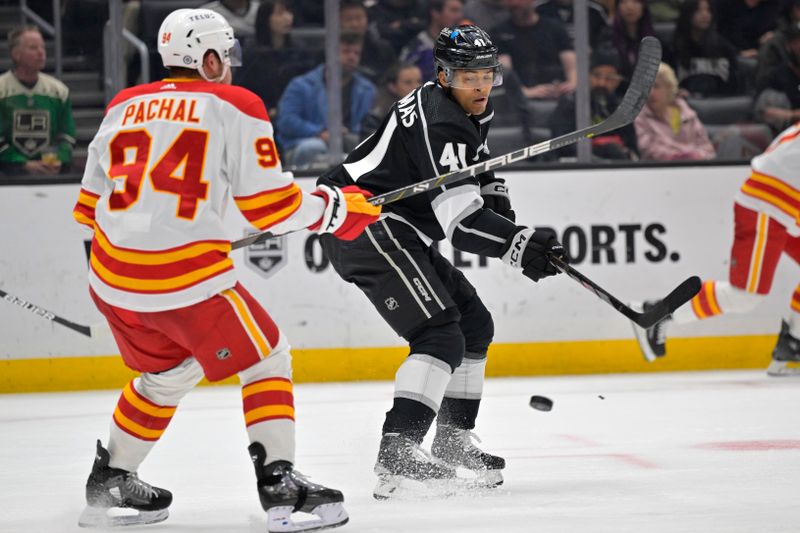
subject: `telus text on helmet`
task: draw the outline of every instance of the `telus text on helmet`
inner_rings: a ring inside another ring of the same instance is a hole
[[[214,14],[207,13],[203,13],[201,14],[193,15],[188,17],[189,22],[190,21],[196,21],[215,18]]]

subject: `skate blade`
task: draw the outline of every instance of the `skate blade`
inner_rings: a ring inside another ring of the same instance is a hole
[[[800,376],[800,362],[794,361],[780,361],[772,360],[767,370],[767,375],[775,377]]]
[[[139,511],[135,509],[115,507],[110,508],[87,506],[82,513],[77,524],[81,527],[92,528],[105,528],[152,524],[164,521],[168,518],[169,514],[168,509],[164,509],[155,511]]]
[[[380,474],[372,496],[377,500],[402,500],[411,501],[426,500],[432,498],[445,498],[476,493],[486,489],[491,489],[503,483],[502,473],[498,470],[489,470],[478,473],[473,477],[457,477],[442,479],[432,479],[420,481],[395,475]]]
[[[501,470],[487,470],[476,471],[476,476],[472,482],[472,483],[475,488],[493,488],[503,484],[504,481]]]
[[[267,530],[271,533],[277,533],[315,531],[338,527],[347,523],[349,519],[348,515],[341,501],[319,505],[307,513],[299,512],[293,513],[294,506],[271,507],[268,511],[268,521]],[[314,517],[296,521],[295,519],[309,516]]]

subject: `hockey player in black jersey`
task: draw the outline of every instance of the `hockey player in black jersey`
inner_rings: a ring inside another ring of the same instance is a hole
[[[535,281],[558,272],[548,261],[550,254],[564,258],[564,250],[553,233],[517,225],[504,181],[486,173],[384,206],[385,218],[373,224],[356,240],[345,242],[323,236],[322,247],[337,272],[345,280],[359,286],[390,326],[409,342],[410,353],[396,373],[393,406],[386,414],[375,472],[380,479],[374,493],[376,498],[390,498],[404,478],[422,481],[455,477],[455,467],[463,467],[476,472],[478,481],[490,487],[502,483],[503,458],[484,452],[475,446],[472,432],[480,405],[488,347],[494,334],[492,317],[465,276],[431,245],[446,238],[459,250],[502,259]],[[354,150],[343,163],[324,174],[319,181],[340,186],[355,183],[376,195],[458,169],[488,158],[487,134],[493,113],[488,94],[502,81],[502,72],[490,36],[473,24],[443,29],[434,46],[438,80],[427,83],[395,103],[377,131]],[[435,417],[437,425],[430,456],[419,447]]]

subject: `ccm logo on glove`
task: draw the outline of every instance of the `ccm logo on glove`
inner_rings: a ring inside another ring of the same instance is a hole
[[[557,240],[555,232],[547,229],[542,229],[535,231],[529,228],[521,227],[507,242],[501,259],[513,267],[522,269],[524,275],[535,281],[545,277],[556,275],[561,272],[550,262],[550,257],[558,257],[566,262],[567,256],[562,244]]]

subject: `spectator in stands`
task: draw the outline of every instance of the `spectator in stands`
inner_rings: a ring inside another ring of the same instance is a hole
[[[576,83],[576,58],[570,38],[563,24],[558,19],[541,17],[534,9],[534,0],[505,0],[506,7],[510,10],[511,16],[509,21],[493,29],[490,33],[501,54],[499,58],[504,67],[515,72],[522,83],[522,92],[527,98],[556,99],[563,94],[573,91]]]
[[[654,30],[648,5],[646,0],[615,0],[614,20],[612,26],[612,43],[620,55],[622,62],[622,73],[626,80],[631,76],[638,58],[638,49],[641,39],[647,36],[655,36]]]
[[[755,106],[756,117],[766,123],[777,133],[794,122],[800,120],[800,27],[795,26],[788,28],[785,32],[787,55],[785,62],[774,67],[766,77],[759,90]]]
[[[37,26],[25,25],[13,29],[8,35],[8,46],[13,68],[0,76],[0,168],[4,174],[52,175],[68,169],[72,159],[72,149],[75,143],[75,129],[68,89],[61,81],[41,72],[45,65],[46,53],[44,40]]]
[[[789,0],[784,3],[777,25],[777,29],[773,33],[772,37],[765,42],[759,49],[757,65],[756,85],[759,87],[763,86],[772,69],[777,66],[788,62],[789,56],[786,35],[790,28],[800,26],[800,0]]]
[[[717,32],[715,25],[715,15],[710,0],[685,0],[680,10],[673,41],[673,64],[675,68],[680,89],[693,96],[705,97],[712,96],[732,95],[738,93],[737,66],[736,57],[738,52],[733,45]]]
[[[590,84],[591,118],[592,124],[596,124],[608,118],[619,105],[620,98],[616,92],[622,80],[620,72],[621,62],[616,49],[607,46],[592,51],[589,80]],[[612,132],[591,138],[593,157],[603,160],[638,160],[637,136],[634,126],[630,124]],[[552,136],[556,137],[576,130],[576,114],[575,93],[569,93],[561,97],[556,108],[548,121]],[[556,153],[556,157],[574,156],[577,148],[573,145],[561,149]]]
[[[293,43],[290,32],[293,26],[294,0],[263,0],[257,12],[255,22],[255,39],[245,48],[242,67],[234,70],[234,83],[250,90],[261,97],[274,121],[279,99],[291,79],[300,74],[307,71],[319,62],[319,54]]]
[[[727,38],[737,49],[742,57],[756,57],[760,46],[769,40],[772,35],[772,31],[776,28],[780,8],[779,0],[717,0],[718,26],[719,32]]]
[[[587,0],[588,14],[589,40],[592,50],[600,46],[610,40],[610,29],[608,16],[604,7],[594,0]],[[574,43],[574,13],[573,0],[543,0],[545,1],[537,5],[536,10],[540,15],[559,19],[565,26]]]
[[[340,32],[359,34],[363,36],[363,45],[359,71],[374,83],[379,82],[385,72],[396,61],[396,55],[391,45],[377,34],[374,28],[370,29],[367,9],[364,4],[363,0],[340,0]]]
[[[377,33],[380,37],[389,41],[395,51],[398,55],[403,47],[418,33],[426,27],[425,11],[420,0],[378,0],[369,10],[369,18]]]
[[[327,151],[330,127],[327,122],[328,111],[325,63],[291,80],[279,102],[277,124],[277,139],[285,151],[284,158],[288,164],[300,167],[312,164]],[[345,33],[340,36],[340,61],[342,73],[342,130],[345,136],[345,150],[350,151],[358,143],[364,118],[373,104],[376,88],[368,79],[357,72],[362,48],[361,35]]]
[[[465,18],[482,28],[493,28],[509,20],[510,15],[504,4],[504,0],[467,0],[464,6],[464,14]]]
[[[674,72],[670,66],[665,63],[661,63],[647,103],[635,121],[639,152],[643,159],[668,161],[673,160],[703,160],[712,159],[715,155],[715,150],[710,141],[704,126],[699,119],[695,111],[690,108],[684,99],[678,96],[678,83]]]
[[[229,23],[234,30],[236,36],[241,42],[246,42],[253,38],[255,30],[256,15],[260,4],[259,0],[216,0],[199,6],[202,8],[213,10],[223,16]]]
[[[416,64],[420,68],[424,80],[433,80],[436,76],[433,54],[434,42],[443,28],[448,27],[456,27],[463,20],[463,0],[429,0],[428,9],[428,25],[426,29],[419,32],[403,49],[400,54],[400,61]]]
[[[419,67],[410,63],[396,63],[384,74],[384,82],[378,90],[372,107],[364,120],[362,130],[362,138],[366,138],[376,130],[387,115],[392,105],[422,84],[423,80]]]

